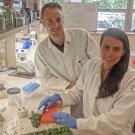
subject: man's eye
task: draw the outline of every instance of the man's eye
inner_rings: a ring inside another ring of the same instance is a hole
[[[58,22],[60,23],[61,22],[61,18],[58,18],[57,21]]]
[[[47,21],[50,23],[52,23],[52,20]]]

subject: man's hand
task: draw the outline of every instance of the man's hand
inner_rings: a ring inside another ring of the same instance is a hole
[[[64,89],[71,89],[75,84],[76,86],[76,80],[72,80],[71,82],[70,80],[70,84]]]

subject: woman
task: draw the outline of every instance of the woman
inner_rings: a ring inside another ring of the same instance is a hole
[[[122,31],[116,28],[109,28],[102,34],[100,43],[101,59],[95,58],[91,59],[84,67],[76,86],[71,89],[73,90],[60,94],[55,94],[42,100],[39,106],[39,110],[42,106],[49,107],[54,103],[60,100],[62,101],[63,106],[72,105],[76,104],[83,99],[83,110],[84,118],[75,119],[75,118],[66,113],[60,112],[54,113],[53,117],[56,119],[56,122],[68,125],[71,128],[76,128],[79,130],[84,131],[89,135],[132,135],[132,127],[134,122],[135,106],[135,71],[128,67],[130,54],[129,41],[127,35]]]

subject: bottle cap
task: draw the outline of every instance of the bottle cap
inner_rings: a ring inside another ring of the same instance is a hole
[[[16,94],[20,93],[20,88],[16,87],[12,87],[14,88],[9,88],[7,91],[8,94]]]

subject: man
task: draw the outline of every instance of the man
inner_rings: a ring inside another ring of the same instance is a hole
[[[70,89],[75,85],[78,78],[81,72],[82,66],[88,59],[95,55],[98,55],[98,48],[96,44],[88,33],[87,31],[80,29],[65,29],[64,31],[63,24],[64,22],[62,12],[62,7],[57,3],[48,3],[43,6],[41,13],[41,21],[44,27],[46,28],[49,35],[37,48],[35,55],[35,62],[37,69],[37,76],[41,81],[44,88],[45,89],[50,89],[59,90]],[[80,111],[71,111],[73,115],[77,117],[82,115],[76,113],[79,112],[80,114]],[[73,109],[70,110],[76,110],[73,106]],[[79,109],[77,110],[80,110],[80,106]]]

